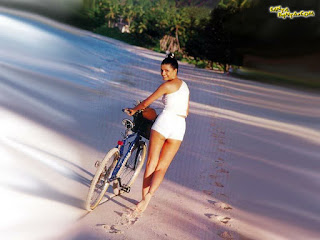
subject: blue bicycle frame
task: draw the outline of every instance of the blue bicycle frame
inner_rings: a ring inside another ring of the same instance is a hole
[[[116,176],[122,165],[125,160],[129,157],[130,157],[130,153],[135,145],[141,138],[141,137],[138,131],[137,133],[133,133],[125,137],[122,142],[122,145],[118,145],[115,147],[119,148],[120,146],[120,158],[109,180],[109,182],[111,182],[117,178]],[[130,138],[131,138],[134,137],[134,139],[130,144],[128,149],[125,155],[123,155],[124,151],[124,148]]]

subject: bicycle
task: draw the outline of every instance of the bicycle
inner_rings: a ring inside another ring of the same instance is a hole
[[[143,118],[142,111],[138,111],[133,116],[133,121],[126,119],[122,119],[122,124],[126,127],[125,134],[123,134],[123,140],[118,141],[117,146],[109,151],[101,162],[97,161],[95,165],[97,169],[90,186],[86,202],[86,209],[90,211],[94,210],[99,204],[103,198],[110,184],[113,183],[113,191],[116,196],[125,192],[129,193],[132,185],[140,172],[145,160],[147,148],[146,142],[141,138],[143,137],[149,139],[150,132],[146,131],[146,128],[142,127],[144,121],[150,125],[147,130],[152,126],[153,121],[148,120]],[[127,112],[124,108],[122,111]],[[127,151],[125,151],[125,147],[127,147]]]

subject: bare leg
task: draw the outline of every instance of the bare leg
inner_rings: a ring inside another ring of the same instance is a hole
[[[157,190],[164,178],[166,172],[181,145],[181,141],[177,140],[169,139],[167,139],[162,149],[157,167],[156,168],[153,175],[151,185],[149,191],[149,192],[152,196],[156,190]]]
[[[141,202],[137,205],[137,210],[141,212],[143,212],[147,207],[150,201],[152,196],[156,190],[157,190],[161,183],[169,166],[178,150],[181,144],[181,141],[177,140],[169,139],[167,139],[163,145],[158,162],[158,163],[152,175],[149,176],[153,177],[147,181],[151,181],[148,187],[148,191]]]
[[[158,164],[160,153],[162,148],[165,141],[165,139],[161,134],[156,131],[152,130],[149,143],[148,156],[144,177],[142,191],[142,199],[144,199],[148,192],[150,187],[153,174]]]

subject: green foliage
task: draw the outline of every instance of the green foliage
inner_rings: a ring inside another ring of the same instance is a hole
[[[115,39],[123,41],[133,45],[137,45],[139,44],[134,36],[130,34],[126,33],[121,33],[121,31],[117,28],[109,28],[105,25],[95,29],[95,33],[110,37]]]
[[[109,28],[107,24],[106,24],[95,29],[94,31],[95,33],[110,37],[133,45],[150,48],[153,49],[153,47],[156,51],[157,47],[160,51],[159,47],[159,44],[155,43],[152,39],[146,38],[140,35],[127,33],[123,33],[117,28]]]
[[[85,16],[87,28],[96,29],[96,32],[122,40],[139,46],[148,47],[160,52],[159,42],[165,35],[169,35],[177,39],[181,49],[176,55],[178,59],[203,67],[209,66],[215,69],[224,69],[231,64],[242,65],[242,59],[245,54],[250,54],[271,57],[288,54],[288,56],[299,55],[299,51],[305,52],[311,45],[318,49],[320,31],[314,31],[317,27],[319,22],[316,18],[293,20],[286,20],[276,19],[275,15],[269,13],[268,9],[272,5],[279,5],[278,1],[274,0],[267,1],[259,0],[216,0],[211,1],[183,0],[156,0],[152,1],[142,0],[85,0],[86,6],[83,16]],[[287,0],[286,3],[294,10],[310,9],[317,10],[316,0],[310,0],[304,3],[292,0]],[[121,23],[129,25],[130,34],[120,32],[116,26]]]
[[[196,30],[198,24],[200,24],[202,18],[207,18],[210,13],[210,9],[203,7],[199,7],[193,6],[198,3],[188,6],[187,2],[182,1],[166,0],[149,1],[145,0],[124,0],[120,1],[114,0],[84,0],[85,10],[84,18],[87,18],[86,24],[93,30],[102,26],[109,28],[114,28],[121,24],[127,24],[132,35],[139,40],[150,45],[157,45],[160,40],[163,36],[168,35],[175,37],[179,45],[179,49],[184,49],[191,35],[190,29]],[[212,1],[207,1],[208,3]]]
[[[200,61],[196,62],[196,67],[200,68],[204,68],[208,65],[207,64],[206,62],[202,60],[203,61]]]
[[[245,8],[249,8],[253,6],[254,2],[253,0],[222,0],[218,3],[218,7],[225,8],[241,8],[239,9]]]

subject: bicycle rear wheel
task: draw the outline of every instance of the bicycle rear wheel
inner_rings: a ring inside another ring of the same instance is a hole
[[[145,160],[147,147],[146,148],[146,144],[142,141],[139,142],[139,143],[134,146],[127,161],[123,163],[123,164],[119,171],[118,176],[121,180],[121,185],[125,187],[129,187],[133,184],[137,177],[140,172]],[[114,189],[114,194],[119,194],[123,192],[124,191],[117,191]]]
[[[103,160],[100,164],[97,169],[94,177],[92,180],[89,190],[86,202],[86,210],[91,211],[98,206],[109,186],[109,182],[108,181],[111,176],[116,164],[119,157],[119,151],[117,148],[113,148],[108,152]]]

